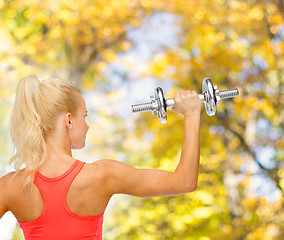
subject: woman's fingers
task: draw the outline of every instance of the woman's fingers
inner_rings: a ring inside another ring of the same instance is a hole
[[[198,95],[195,91],[187,90],[185,91],[183,90],[179,92],[175,92],[174,95],[175,106],[172,110],[174,111],[172,112],[179,113],[184,115],[188,114],[192,114],[194,112],[199,112],[200,114],[201,108],[201,103],[198,97]]]

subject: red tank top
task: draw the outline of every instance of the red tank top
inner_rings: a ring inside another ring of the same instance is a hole
[[[93,240],[102,240],[102,226],[104,213],[100,214],[101,215],[87,217],[78,215],[70,211],[67,205],[66,200],[67,193],[70,186],[74,179],[83,167],[85,163],[78,160],[76,160],[72,166],[63,174],[55,178],[48,178],[36,171],[34,183],[41,193],[44,203],[44,208],[40,216],[35,220],[28,222],[18,222],[23,231],[26,240],[86,240],[84,239]]]

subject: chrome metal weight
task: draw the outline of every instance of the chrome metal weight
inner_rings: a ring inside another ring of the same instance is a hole
[[[238,96],[239,92],[237,88],[221,91],[218,90],[217,86],[213,84],[211,79],[207,77],[203,79],[202,88],[202,94],[198,94],[198,96],[203,103],[204,101],[205,108],[208,115],[211,116],[215,115],[216,111],[216,108],[219,104],[221,99],[230,98]],[[166,123],[167,119],[167,115],[166,108],[173,108],[175,105],[174,98],[165,100],[164,96],[163,91],[159,86],[155,92],[155,96],[150,96],[151,102],[139,104],[132,105],[132,112],[140,112],[151,111],[154,116],[158,115],[161,123]]]

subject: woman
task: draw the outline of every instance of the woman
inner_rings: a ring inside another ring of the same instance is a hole
[[[11,136],[16,150],[15,155],[11,158],[11,162],[15,162],[16,171],[7,174],[0,179],[0,218],[8,211],[12,212],[18,221],[27,240],[40,239],[56,240],[61,239],[102,239],[102,225],[104,212],[111,197],[115,194],[126,194],[141,197],[168,196],[181,194],[194,191],[197,185],[200,152],[199,137],[201,103],[195,91],[183,91],[174,93],[175,106],[172,111],[184,115],[184,140],[180,160],[174,172],[150,169],[138,169],[124,163],[109,159],[104,159],[88,164],[80,161],[72,157],[71,149],[84,149],[86,136],[89,127],[85,121],[87,114],[84,98],[76,87],[66,81],[54,78],[42,81],[38,80],[36,76],[32,75],[21,80],[17,86],[15,102],[11,116],[10,125]]]

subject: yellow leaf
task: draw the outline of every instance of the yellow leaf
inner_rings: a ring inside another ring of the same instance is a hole
[[[200,200],[200,202],[201,200],[203,204],[209,205],[213,203],[214,199],[213,195],[205,191],[201,190],[200,190],[195,194],[195,198]]]
[[[252,20],[256,20],[258,21],[262,19],[264,15],[263,10],[259,7],[258,6],[253,8],[249,11],[248,15]]]
[[[201,219],[210,217],[213,213],[211,208],[209,207],[198,207],[194,209],[193,208],[192,215],[197,219]]]

